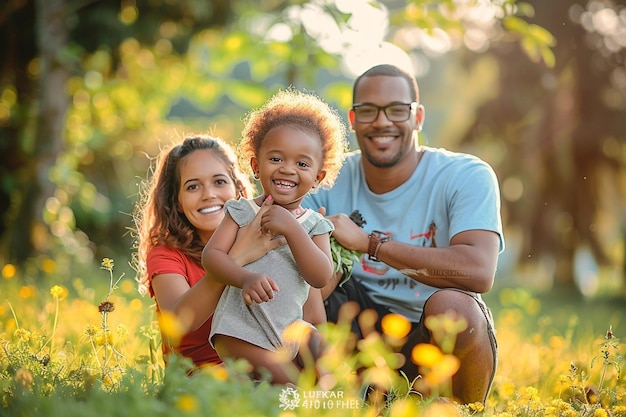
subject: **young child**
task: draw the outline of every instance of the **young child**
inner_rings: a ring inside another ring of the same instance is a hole
[[[147,288],[156,302],[158,312],[169,311],[185,322],[188,330],[179,343],[171,343],[163,333],[162,344],[165,362],[170,352],[175,352],[192,359],[196,366],[220,363],[220,359],[208,340],[211,327],[211,318],[224,286],[207,278],[201,263],[202,249],[224,217],[223,205],[228,200],[252,195],[248,177],[239,170],[234,150],[221,139],[204,135],[189,135],[179,142],[163,149],[156,160],[151,177],[140,186],[140,197],[133,213],[136,229],[136,268],[140,285]],[[238,236],[238,242],[229,253],[241,265],[259,258],[281,243],[257,234],[251,234],[249,230],[243,230]]]
[[[248,162],[255,178],[260,181],[263,194],[255,198],[227,202],[225,206],[226,215],[203,252],[202,263],[210,275],[220,282],[227,284],[216,309],[210,339],[221,358],[244,358],[253,365],[255,377],[261,377],[263,368],[271,373],[272,383],[295,383],[296,376],[284,359],[284,351],[292,361],[296,356],[299,346],[283,339],[283,332],[289,325],[302,319],[304,302],[310,287],[320,288],[326,285],[333,274],[333,264],[330,251],[330,235],[334,226],[319,213],[301,208],[301,200],[312,190],[321,186],[332,186],[344,159],[346,144],[346,128],[337,112],[315,95],[299,92],[293,88],[277,92],[263,107],[252,112],[246,117],[242,140],[239,146],[240,160]],[[261,206],[272,204],[261,217],[260,225],[262,232],[273,237],[282,236],[287,240],[287,245],[268,252],[264,257],[243,267],[237,265],[226,255],[240,228],[250,222]]]

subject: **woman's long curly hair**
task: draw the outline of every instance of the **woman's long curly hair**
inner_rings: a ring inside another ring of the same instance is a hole
[[[246,198],[252,195],[252,189],[249,179],[240,172],[236,156],[231,146],[221,139],[207,135],[192,135],[185,137],[181,143],[170,146],[160,152],[149,179],[140,184],[139,199],[133,213],[136,252],[133,261],[139,283],[145,285],[147,281],[145,262],[149,251],[155,246],[165,246],[178,249],[199,263],[204,245],[196,230],[183,213],[178,211],[178,203],[180,184],[180,161],[197,150],[211,150],[222,160],[229,169],[229,175],[235,185],[237,196]]]

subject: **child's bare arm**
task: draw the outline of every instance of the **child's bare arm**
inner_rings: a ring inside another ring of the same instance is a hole
[[[309,284],[316,288],[323,288],[329,281],[333,275],[333,267],[332,258],[330,250],[330,234],[323,234],[311,237],[307,236],[310,247],[306,247],[296,243],[296,248],[292,247],[293,254],[299,269],[302,275]],[[289,238],[287,240],[289,245]]]
[[[295,259],[299,270],[304,279],[312,286],[316,288],[320,288],[326,285],[330,279],[333,273],[333,267],[330,249],[330,234],[319,235],[311,238],[298,221],[293,216],[289,211],[282,207],[275,205],[268,209],[261,219],[261,225],[263,229],[275,235],[284,235]]]
[[[270,277],[260,274],[253,273],[238,265],[228,254],[229,251],[235,239],[239,227],[228,214],[226,215],[203,250],[202,259],[202,264],[208,275],[218,282],[244,289],[244,299],[247,304],[272,300],[274,291],[278,291],[277,285]]]

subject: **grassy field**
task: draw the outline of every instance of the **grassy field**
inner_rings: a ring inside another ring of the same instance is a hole
[[[626,416],[626,389],[622,359],[626,345],[620,341],[626,336],[626,302],[621,299],[586,300],[576,295],[555,293],[537,294],[522,288],[499,288],[486,297],[494,313],[500,352],[499,367],[487,404],[456,405],[421,397],[411,392],[406,381],[398,380],[392,370],[395,358],[384,343],[402,335],[402,322],[395,322],[385,334],[373,337],[355,347],[341,326],[329,326],[322,330],[338,349],[323,362],[333,372],[337,385],[325,394],[312,384],[312,370],[305,371],[296,390],[250,382],[243,376],[247,364],[237,363],[222,367],[207,368],[189,377],[186,361],[174,361],[165,368],[160,353],[160,341],[152,299],[138,295],[134,280],[119,273],[112,263],[105,262],[98,268],[71,276],[52,260],[43,259],[33,268],[20,271],[7,264],[1,270],[2,301],[0,313],[0,416],[138,415],[267,416],[283,417],[317,415],[350,416],[524,416]],[[430,360],[424,380],[434,392],[445,393],[449,388],[449,369],[442,365],[455,362],[451,356],[439,351],[424,355]],[[377,406],[362,403],[354,369],[367,369],[362,375],[371,383],[385,386],[393,395]],[[178,331],[174,321],[167,321],[168,331],[174,338]],[[441,325],[453,334],[454,322],[442,320]]]

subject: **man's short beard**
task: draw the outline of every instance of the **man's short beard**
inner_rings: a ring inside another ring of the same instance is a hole
[[[378,168],[389,168],[395,166],[399,162],[401,158],[401,154],[397,153],[389,160],[382,160],[379,158],[376,159],[371,156],[369,152],[365,152],[365,156],[369,163],[374,166]]]

